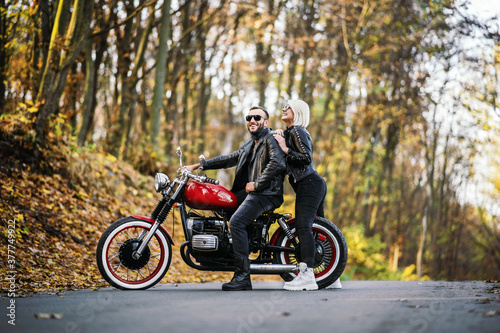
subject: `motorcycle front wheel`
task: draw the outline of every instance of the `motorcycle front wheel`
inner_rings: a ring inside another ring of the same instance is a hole
[[[171,244],[169,238],[161,228],[158,229],[146,247],[142,255],[139,259],[135,259],[131,256],[140,245],[139,236],[143,233],[148,232],[152,225],[145,221],[136,219],[132,217],[125,217],[111,224],[102,235],[98,243],[96,257],[97,261],[97,265],[101,274],[108,283],[114,287],[125,290],[137,290],[150,288],[162,280],[170,265],[172,255]]]
[[[316,217],[312,226],[312,230],[316,245],[316,250],[314,264],[314,272],[319,289],[325,288],[337,280],[343,272],[346,266],[348,255],[348,248],[344,237],[339,228],[329,221],[320,217]],[[277,264],[293,264],[298,265],[300,261],[300,253],[280,252],[274,253],[273,262]],[[273,245],[284,247],[293,247],[290,241],[282,230],[278,230],[280,231]],[[285,281],[291,281],[296,275],[296,273],[282,273],[281,276]],[[298,239],[296,233],[295,222],[291,222],[289,227],[293,235]]]

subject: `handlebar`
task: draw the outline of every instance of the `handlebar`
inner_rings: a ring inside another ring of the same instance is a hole
[[[216,179],[211,178],[206,176],[207,175],[199,176],[192,173],[186,169],[184,168],[182,168],[177,172],[188,178],[190,178],[197,181],[201,183],[208,183],[216,185],[219,185],[219,181]]]
[[[204,182],[211,183],[209,184],[219,185],[219,181],[216,179],[210,178],[205,175],[200,178],[204,179]]]

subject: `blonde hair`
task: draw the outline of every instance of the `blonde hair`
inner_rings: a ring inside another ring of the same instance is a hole
[[[288,104],[291,108],[294,113],[294,125],[299,126],[301,126],[305,128],[309,125],[310,117],[310,109],[307,103],[302,100],[288,100]]]

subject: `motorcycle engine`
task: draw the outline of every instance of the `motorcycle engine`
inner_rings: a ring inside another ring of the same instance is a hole
[[[188,229],[191,239],[191,246],[194,251],[217,251],[219,248],[224,235],[225,227],[225,221],[214,217],[191,217],[187,219]]]

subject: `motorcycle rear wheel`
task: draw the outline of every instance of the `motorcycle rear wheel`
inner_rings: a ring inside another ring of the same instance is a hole
[[[128,290],[140,290],[149,288],[160,282],[168,270],[171,262],[172,255],[171,244],[169,238],[162,229],[158,229],[146,247],[141,257],[137,260],[132,257],[132,253],[139,247],[140,243],[137,239],[143,231],[147,231],[152,227],[151,223],[131,217],[125,217],[111,224],[102,235],[98,243],[96,254],[97,263],[100,273],[109,284],[119,289]]]
[[[316,217],[314,221],[312,229],[314,238],[316,243],[316,250],[314,266],[314,272],[319,289],[325,288],[337,280],[343,272],[346,266],[348,255],[348,248],[344,237],[339,228],[329,221],[320,217]],[[274,253],[273,262],[277,264],[293,264],[298,265],[300,261],[300,254],[285,252]],[[283,231],[279,229],[280,233],[277,237],[273,245],[285,247],[294,247]],[[281,276],[285,281],[291,281],[296,275],[296,273],[282,273]],[[295,226],[295,222],[291,222],[289,227],[293,235],[297,237]]]

